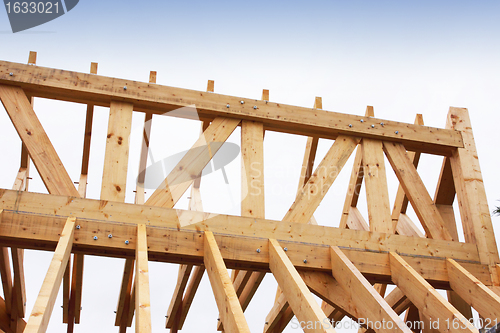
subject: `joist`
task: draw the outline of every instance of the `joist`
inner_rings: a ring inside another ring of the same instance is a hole
[[[160,114],[183,107],[196,105],[199,119],[211,120],[221,116],[263,122],[266,129],[308,136],[316,136],[329,139],[336,139],[338,135],[349,135],[400,142],[408,148],[430,153],[449,154],[454,148],[463,146],[460,134],[447,130],[420,126],[373,118],[368,119],[364,117],[294,106],[289,106],[284,104],[189,90],[101,76],[41,67],[33,67],[22,64],[0,61],[0,84],[16,85],[29,91],[34,96],[109,107],[111,100],[118,100],[134,104],[134,110]],[[176,116],[192,117],[191,116],[176,114]]]
[[[479,332],[462,314],[449,303],[416,271],[397,254],[393,252],[390,255],[390,261],[393,281],[419,310],[427,317],[436,322],[440,332]]]
[[[196,142],[161,184],[153,193],[146,202],[146,205],[172,208],[175,204],[194,181],[201,173],[204,168],[238,125],[240,120],[225,118],[216,118],[204,132]]]
[[[300,322],[304,323],[303,328],[305,332],[335,332],[325,315],[290,260],[278,242],[274,239],[269,239],[269,261],[270,269],[277,281],[289,305]]]
[[[347,294],[347,298],[351,299],[360,313],[362,314],[361,318],[365,319],[364,324],[372,329],[376,329],[376,323],[387,323],[379,328],[376,332],[403,332],[410,333],[411,331],[401,321],[399,317],[380,294],[359,271],[338,247],[331,247],[332,274]]]
[[[25,333],[46,332],[49,321],[57,295],[71,252],[73,243],[76,220],[75,218],[68,218],[62,231],[56,248],[45,278],[24,331]]]
[[[148,245],[146,225],[140,223],[137,227],[136,265],[135,278],[135,307],[136,319],[135,323],[137,333],[146,333],[151,332],[151,317],[150,294],[148,260]]]
[[[203,240],[204,246],[204,264],[206,268],[214,294],[219,311],[220,317],[226,331],[231,332],[250,332],[247,322],[230,278],[226,267],[213,233],[206,231],[204,234]]]

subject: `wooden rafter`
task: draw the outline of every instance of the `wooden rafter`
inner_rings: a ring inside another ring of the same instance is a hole
[[[396,253],[393,251],[390,255],[390,262],[393,281],[405,294],[416,307],[428,318],[437,323],[440,332],[473,332],[478,333],[478,330],[456,309],[441,296],[428,282]],[[452,325],[457,322],[459,325]]]
[[[150,295],[148,261],[148,246],[146,225],[140,223],[137,227],[136,263],[135,282],[135,302],[136,324],[136,332],[145,333],[151,332],[151,320]]]

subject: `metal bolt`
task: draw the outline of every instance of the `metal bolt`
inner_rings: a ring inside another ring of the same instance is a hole
[[[257,106],[255,106],[252,108],[256,110],[257,108]]]
[[[13,76],[13,73],[11,72],[8,74],[11,76]]]
[[[265,325],[268,325],[268,322],[266,320]]]
[[[372,124],[371,127],[374,128],[376,126]]]
[[[112,234],[108,234],[108,238],[112,238],[113,237]]]
[[[129,240],[125,240],[125,244],[128,245],[129,244]]]
[[[284,251],[287,252],[288,250],[288,248],[286,247],[284,247]]]
[[[382,122],[379,124],[382,126],[384,126],[384,123]]]
[[[303,262],[306,263],[307,263],[307,259],[304,259]]]
[[[242,101],[239,102],[242,104],[246,103],[242,100]]]
[[[82,226],[78,225],[77,224],[76,229],[80,229],[81,227]]]
[[[98,240],[98,237],[96,236],[93,237],[94,240]]]
[[[259,253],[261,252],[260,248],[257,248],[256,252]]]
[[[359,121],[362,123],[365,121],[362,119]]]
[[[127,90],[127,86],[124,86],[123,89],[126,90]]]
[[[347,125],[351,128],[352,126],[352,124]]]
[[[227,103],[226,108],[230,108],[230,105],[228,104]]]
[[[398,134],[399,132],[400,131],[395,131],[395,134]]]

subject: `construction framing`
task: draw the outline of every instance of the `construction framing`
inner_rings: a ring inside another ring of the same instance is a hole
[[[96,63],[92,63],[90,74],[79,73],[36,66],[36,53],[31,51],[27,65],[0,61],[0,99],[22,141],[21,163],[12,189],[0,189],[0,271],[5,299],[0,299],[0,332],[46,332],[59,287],[63,285],[63,321],[70,333],[79,322],[85,255],[126,258],[115,320],[120,332],[126,332],[135,315],[136,332],[151,332],[151,321],[148,261],[180,263],[177,282],[170,305],[166,311],[166,328],[173,332],[181,331],[202,276],[207,272],[220,315],[218,330],[229,332],[250,332],[244,313],[265,275],[271,272],[279,286],[271,311],[263,321],[264,332],[281,332],[295,315],[306,332],[335,332],[335,323],[346,316],[360,322],[362,330],[381,332],[452,332],[479,332],[470,322],[474,308],[487,323],[496,324],[500,316],[500,261],[485,193],[470,121],[466,109],[450,107],[445,129],[424,127],[422,115],[417,115],[414,125],[375,118],[373,108],[368,106],[364,117],[322,110],[322,99],[317,97],[312,109],[269,102],[269,91],[264,89],[261,101],[214,94],[214,81],[209,81],[205,92],[156,85],[156,72],[151,72],[148,83],[98,76]],[[278,131],[308,137],[296,198],[280,222],[265,219],[263,142],[265,131]],[[241,129],[242,189],[253,189],[241,198],[241,217],[203,212],[200,191],[201,173],[222,145],[239,125]],[[190,149],[150,197],[144,198],[144,181],[153,115],[166,113],[172,116],[201,120],[201,133]],[[34,111],[33,97],[40,97],[86,104],[87,108],[81,175],[76,188]],[[99,199],[86,198],[87,178],[94,106],[110,107],[101,193]],[[355,151],[354,164],[338,228],[318,225],[313,215],[341,169]],[[27,314],[23,262],[23,249],[55,251],[31,315]],[[138,183],[127,184],[131,121],[134,112],[146,112]],[[435,195],[430,195],[416,170],[421,154],[435,154],[444,158]],[[386,156],[400,183],[392,210],[388,194]],[[31,160],[50,194],[28,192]],[[317,169],[313,169],[319,139],[335,139]],[[365,220],[357,207],[359,191],[364,180],[369,214]],[[189,210],[174,209],[176,204],[189,188],[191,192]],[[135,204],[124,203],[126,186],[136,188]],[[195,105],[198,115],[173,110]],[[406,213],[410,203],[419,220],[413,222]],[[456,220],[453,205],[456,197],[460,211],[460,220]],[[457,223],[461,223],[465,242],[459,242]],[[386,285],[396,285],[395,289],[386,295]],[[406,325],[423,321],[424,327]],[[447,290],[446,299],[437,289]],[[323,299],[320,306],[312,295]],[[421,232],[415,223],[420,223],[425,233]]]

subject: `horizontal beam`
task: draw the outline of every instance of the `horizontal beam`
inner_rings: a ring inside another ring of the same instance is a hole
[[[442,288],[449,288],[445,257],[453,258],[486,285],[492,285],[486,265],[479,264],[477,252],[473,244],[392,235],[293,223],[288,223],[234,216],[220,215],[103,201],[6,190],[0,190],[0,209],[4,209],[0,222],[0,239],[6,246],[14,244],[19,247],[53,250],[58,239],[57,235],[61,230],[67,216],[76,217],[81,229],[75,230],[74,252],[96,255],[133,258],[136,244],[136,228],[138,223],[145,222],[148,226],[149,255],[151,260],[167,262],[200,264],[204,261],[201,251],[203,231],[213,231],[227,266],[238,269],[269,271],[268,239],[274,236],[287,246],[290,259],[296,267],[328,272],[331,268],[329,245],[338,246],[363,274],[371,281],[390,283],[391,274],[388,251],[396,251],[431,283]],[[199,218],[204,221],[180,227],[184,218],[195,220]],[[261,253],[256,252],[256,248],[261,248]]]
[[[454,148],[463,147],[461,134],[455,131],[339,113],[310,108],[293,106],[261,100],[236,97],[127,80],[36,66],[0,61],[0,84],[21,86],[31,96],[109,107],[111,100],[118,100],[135,104],[133,110],[160,114],[184,107],[195,106],[198,112],[174,112],[169,115],[187,118],[211,120],[219,116],[263,122],[265,129],[316,137],[334,139],[339,135],[347,135],[394,141],[403,143],[407,149],[448,156]]]

